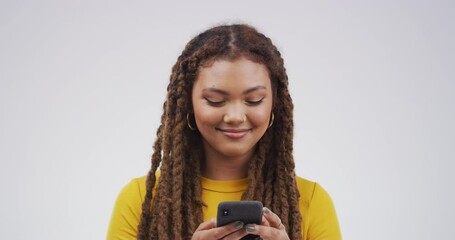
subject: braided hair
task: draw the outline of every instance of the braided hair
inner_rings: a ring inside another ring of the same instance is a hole
[[[190,239],[197,226],[203,221],[202,207],[205,205],[201,198],[202,188],[200,178],[204,155],[201,134],[197,131],[192,131],[187,124],[187,114],[192,112],[191,95],[193,85],[201,66],[215,60],[234,60],[243,57],[267,67],[272,84],[274,122],[257,144],[254,156],[249,162],[248,171],[249,186],[242,196],[242,200],[257,200],[262,202],[281,218],[291,239],[300,239],[302,220],[299,209],[299,193],[297,189],[293,156],[293,104],[288,89],[288,79],[281,55],[270,39],[249,25],[241,24],[215,26],[201,33],[189,42],[173,67],[161,118],[161,123],[157,131],[151,162],[151,168],[148,173],[146,183],[146,193],[142,206],[142,212],[138,229],[138,240],[161,239]],[[156,173],[160,167],[160,176],[157,182]]]

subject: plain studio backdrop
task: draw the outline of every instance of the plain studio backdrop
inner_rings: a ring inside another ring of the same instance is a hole
[[[179,2],[125,1],[4,1],[0,2],[0,187],[0,239],[104,239],[115,200],[122,187],[133,178],[145,175],[150,167],[150,159],[172,66],[188,41],[201,31],[221,23],[247,23],[253,25],[272,39],[284,57],[295,107],[295,157],[297,174],[319,183],[331,194],[336,207],[344,239],[453,239],[454,194],[455,86],[454,80],[455,5],[453,1],[301,1],[268,3],[263,1],[184,1]]]

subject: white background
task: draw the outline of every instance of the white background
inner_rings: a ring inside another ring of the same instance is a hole
[[[149,1],[22,1],[2,0],[0,4],[0,194],[0,239],[104,239],[115,198],[122,187],[132,178],[146,174],[171,68],[187,42],[198,33],[220,23],[250,23],[270,37],[283,53],[290,80],[290,87],[295,106],[295,156],[298,175],[319,182],[330,193],[335,203],[344,239],[453,239],[454,185],[455,84],[454,79],[455,5],[453,1],[307,1],[275,3],[260,1],[191,1],[156,3]]]

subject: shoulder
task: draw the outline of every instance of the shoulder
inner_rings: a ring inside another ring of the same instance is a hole
[[[297,186],[300,196],[300,203],[308,206],[311,202],[315,200],[315,199],[321,201],[319,200],[331,201],[330,195],[328,193],[321,185],[316,182],[297,176],[296,178]]]
[[[145,175],[140,177],[134,178],[124,187],[122,191],[126,191],[130,192],[131,191],[141,196],[141,200],[145,195],[146,191],[146,183],[147,175],[146,177]]]
[[[125,185],[120,194],[120,196],[122,195],[126,195],[128,196],[132,194],[139,195],[142,200],[145,196],[146,192],[146,184],[147,176],[145,175],[140,177],[134,178],[128,183]],[[157,183],[160,175],[160,172],[156,172],[155,176],[157,177]]]
[[[119,204],[130,203],[140,201],[144,198],[146,191],[146,176],[141,176],[143,177],[134,178],[132,179],[125,185],[123,187],[120,191],[117,198],[117,207]]]
[[[301,177],[297,176],[296,175],[296,180],[297,186],[300,196],[300,201],[301,205],[303,203],[306,205],[308,205],[312,198],[315,189],[318,185],[317,183]]]
[[[143,177],[134,178],[125,185],[120,192],[115,203],[111,218],[107,235],[107,239],[136,239],[137,233],[137,228],[142,210],[142,204],[146,191],[146,182],[147,176],[141,176]]]
[[[300,177],[296,177],[297,186],[300,196],[299,203],[303,221],[302,223],[302,227],[304,238],[302,239],[341,239],[341,235],[338,221],[335,208],[332,199],[328,193],[320,184]]]

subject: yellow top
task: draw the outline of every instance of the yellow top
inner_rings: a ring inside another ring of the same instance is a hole
[[[321,240],[323,239],[334,240],[341,239],[341,234],[334,206],[330,197],[326,191],[318,184],[299,177],[297,177],[297,185],[301,196],[299,201],[300,209],[303,218],[302,225],[302,240]],[[107,235],[107,240],[130,240],[137,239],[137,228],[140,219],[142,202],[146,193],[145,186],[146,176],[134,179],[124,187],[117,198],[111,219]],[[218,203],[222,201],[233,201],[240,200],[242,193],[247,189],[248,183],[248,179],[243,179],[231,181],[218,181],[205,178],[202,178],[202,200],[208,205],[203,210],[204,221],[217,216],[216,215]]]

